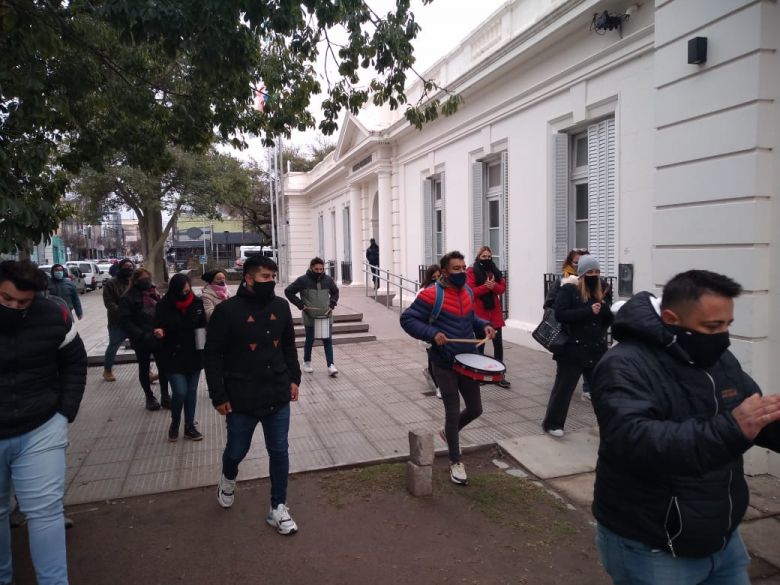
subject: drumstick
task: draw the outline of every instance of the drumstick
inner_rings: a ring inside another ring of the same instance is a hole
[[[476,339],[456,339],[446,338],[445,340],[446,342],[467,343],[473,343],[478,346],[486,343],[488,338],[487,337],[478,340]]]

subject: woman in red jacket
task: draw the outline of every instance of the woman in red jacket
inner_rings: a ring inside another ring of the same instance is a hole
[[[492,259],[492,249],[488,246],[481,246],[474,263],[467,271],[467,284],[473,291],[475,302],[475,311],[478,317],[489,322],[496,331],[496,335],[493,340],[494,358],[503,363],[502,329],[505,324],[500,297],[506,290],[506,281]],[[510,381],[505,377],[497,384],[504,388],[510,388]],[[480,348],[480,353],[484,353],[484,344]]]

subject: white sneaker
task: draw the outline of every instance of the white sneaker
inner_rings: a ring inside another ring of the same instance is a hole
[[[310,362],[304,362],[302,370],[307,373],[312,373],[313,371],[313,369]]]
[[[275,508],[270,508],[266,521],[270,525],[276,528],[278,533],[284,535],[290,535],[296,533],[298,529],[297,525],[292,518],[289,512],[289,508],[284,504],[280,504]]]
[[[443,398],[442,397],[441,392],[439,387],[436,387],[435,390],[435,397],[439,399]]]
[[[221,475],[218,485],[217,496],[218,503],[224,508],[230,508],[234,502],[234,494],[236,483],[236,481],[227,479],[224,475]]]
[[[335,365],[331,363],[328,367],[328,370],[329,376],[333,377],[337,376],[339,372]]]
[[[591,400],[591,393],[589,392],[582,392],[581,394],[582,400],[592,401]]]
[[[468,480],[464,465],[460,462],[451,464],[450,469],[450,477],[452,482],[461,485],[467,485]]]
[[[562,438],[564,435],[564,430],[562,429],[550,429],[546,431],[548,432],[547,433],[554,437],[558,438]]]

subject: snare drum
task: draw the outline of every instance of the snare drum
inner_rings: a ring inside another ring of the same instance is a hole
[[[453,370],[460,374],[472,379],[485,382],[498,382],[503,379],[506,368],[502,362],[480,354],[472,353],[464,353],[456,355],[454,359]]]
[[[314,318],[314,339],[329,339],[332,335],[332,329],[331,318],[328,316],[320,316]]]

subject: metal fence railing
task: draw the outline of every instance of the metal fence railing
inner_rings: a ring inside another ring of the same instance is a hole
[[[366,296],[372,296],[375,298],[383,294],[385,297],[385,304],[387,308],[391,308],[393,295],[398,294],[399,298],[399,306],[402,311],[404,307],[404,291],[412,299],[415,297],[419,289],[419,281],[412,280],[375,266],[373,266],[364,261],[362,265],[362,271],[364,272],[365,282]]]
[[[336,281],[336,262],[333,260],[328,260],[325,264],[325,273]]]

